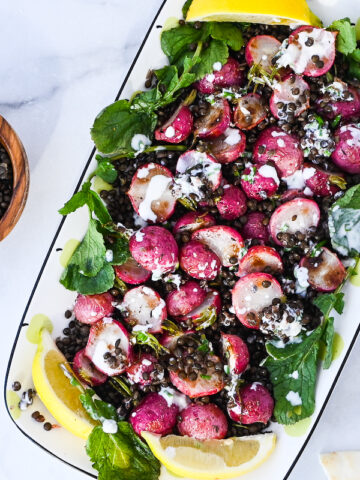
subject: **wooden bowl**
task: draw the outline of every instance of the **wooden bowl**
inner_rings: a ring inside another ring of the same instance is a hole
[[[21,215],[27,200],[29,185],[29,170],[27,156],[22,143],[16,133],[6,120],[0,114],[0,143],[6,150],[11,160],[13,171],[13,188],[12,197],[9,205],[4,215],[0,220],[0,242],[9,234],[16,224]]]

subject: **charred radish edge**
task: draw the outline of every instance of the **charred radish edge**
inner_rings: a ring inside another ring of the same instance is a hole
[[[343,281],[346,275],[346,270],[342,263],[336,254],[325,247],[323,247],[317,252],[316,256],[310,257],[304,257],[301,259],[300,266],[306,268],[308,272],[308,282],[313,288],[320,292],[330,292],[336,290]]]
[[[280,255],[275,249],[269,246],[252,246],[241,259],[239,262],[239,267],[236,275],[241,277],[250,273],[263,272],[278,275],[283,272],[283,263]]]
[[[149,280],[151,276],[151,272],[145,269],[139,264],[131,257],[125,262],[125,263],[119,266],[114,267],[116,275],[119,278],[123,281],[131,285],[136,285],[144,283]]]
[[[166,306],[165,302],[155,290],[149,287],[141,285],[128,291],[125,295],[121,306],[121,310],[126,313],[124,317],[125,322],[131,325],[134,332],[143,330],[148,333],[160,333],[162,330],[162,322],[166,319],[167,315]]]
[[[195,127],[194,136],[198,138],[212,138],[217,137],[224,133],[230,125],[231,119],[231,111],[230,106],[227,100],[222,99],[211,105],[208,113],[202,117],[199,117],[195,122]]]
[[[250,130],[254,128],[265,119],[267,115],[267,110],[263,98],[259,94],[255,93],[250,93],[238,99],[236,108],[234,112],[234,121],[236,126],[241,130]]]

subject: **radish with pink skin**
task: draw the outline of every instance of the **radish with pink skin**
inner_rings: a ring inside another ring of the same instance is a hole
[[[135,432],[141,437],[141,432],[145,431],[160,435],[166,435],[171,433],[176,424],[177,418],[179,411],[179,407],[174,404],[169,405],[167,400],[161,395],[157,393],[149,393],[136,408],[135,407],[130,415],[129,420]]]
[[[236,405],[228,407],[228,414],[233,421],[246,425],[259,422],[266,424],[271,418],[274,408],[274,401],[269,391],[261,384],[257,382],[243,386],[235,396]]]
[[[267,114],[267,110],[264,99],[258,94],[254,93],[250,93],[243,96],[237,100],[237,105],[234,112],[234,122],[237,127],[242,130],[250,130],[254,128],[266,118]]]
[[[201,404],[192,404],[182,411],[179,416],[177,425],[180,435],[196,438],[201,441],[203,440],[222,439],[226,436],[228,428],[227,420],[225,415],[217,405],[209,403],[205,405]]]
[[[125,294],[121,308],[124,316],[124,320],[133,327],[133,332],[138,331],[147,331],[150,333],[159,333],[162,329],[162,322],[166,319],[167,315],[166,305],[165,302],[156,291],[151,288],[143,285],[130,290]]]
[[[267,218],[265,214],[261,212],[252,212],[247,215],[247,222],[242,229],[241,233],[244,239],[254,239],[259,240],[265,242],[265,243],[269,241],[269,231],[268,226],[263,223]]]
[[[257,35],[250,39],[246,46],[245,53],[245,59],[247,63],[250,67],[255,64],[263,68],[267,73],[271,73],[274,67],[272,63],[272,60],[279,50],[281,46],[281,42],[272,36],[266,35]]]
[[[187,330],[189,331],[179,333],[174,335],[167,333],[162,334],[159,340],[160,344],[167,348],[171,352],[173,352],[177,345],[177,342],[180,337],[187,335],[191,335],[195,333],[195,330]]]
[[[261,166],[256,166],[246,167],[241,176],[241,186],[247,197],[251,199],[255,199],[260,201],[273,196],[276,192],[280,183],[276,170],[272,165],[263,165]]]
[[[175,235],[187,232],[191,233],[197,230],[215,225],[216,221],[214,217],[209,213],[192,212],[188,212],[179,219],[175,224],[173,228],[173,233]]]
[[[300,27],[293,31],[289,37],[287,46],[278,59],[276,63],[278,67],[285,67],[290,66],[295,73],[299,75],[305,75],[311,77],[317,77],[323,75],[329,71],[334,64],[336,53],[336,48],[335,43],[338,32],[331,32],[321,28],[306,25]],[[312,42],[311,46],[308,42]]]
[[[346,125],[339,128],[335,131],[335,137],[336,147],[331,156],[333,163],[346,172],[356,174],[360,173],[360,124],[351,123],[351,124]]]
[[[336,185],[331,183],[331,177],[340,179],[345,176],[341,173],[335,173],[326,171],[322,169],[315,165],[309,164],[304,164],[303,173],[304,171],[305,185],[317,196],[325,196],[334,195],[341,189]]]
[[[211,73],[207,75],[193,85],[200,93],[207,94],[213,94],[218,87],[222,88],[234,86],[240,86],[244,85],[246,78],[244,70],[240,68],[239,62],[233,58],[229,57],[226,63],[222,66],[220,70],[215,70]]]
[[[245,371],[249,363],[250,359],[249,351],[247,346],[245,342],[238,336],[229,334],[221,333],[221,337],[223,352],[228,364],[229,370],[229,375],[239,375]]]
[[[236,263],[244,244],[242,236],[236,230],[231,227],[220,225],[215,226],[199,230],[193,233],[192,239],[201,242],[214,252],[221,262],[222,266],[227,267],[233,266]]]
[[[75,303],[74,310],[74,314],[77,320],[82,323],[91,325],[95,323],[105,317],[109,316],[113,313],[114,309],[113,303],[114,299],[110,293],[106,292],[105,293],[92,295],[86,295],[78,294]]]
[[[169,143],[175,144],[183,142],[191,134],[193,127],[193,116],[188,106],[180,105],[179,107],[168,121],[160,128],[155,131],[155,139],[159,141],[163,141]]]
[[[185,284],[180,286],[178,290],[174,290],[168,294],[166,301],[167,309],[170,316],[175,317],[186,315],[193,310],[202,304],[205,299],[207,294],[205,289],[201,287],[199,283],[195,281],[189,280]]]
[[[296,198],[285,203],[276,208],[271,217],[269,225],[271,236],[273,240],[276,244],[286,246],[286,242],[278,238],[278,233],[285,233],[294,234],[298,232],[306,235],[311,227],[317,227],[320,220],[320,210],[316,202],[310,199],[302,198]]]
[[[330,120],[331,120],[340,115],[344,121],[353,117],[360,116],[360,95],[357,89],[351,86],[350,86],[338,79],[336,79],[333,83],[327,86],[323,87],[326,92],[325,94],[316,100],[315,104],[317,112],[322,116]],[[325,110],[325,107],[331,107],[331,111]],[[346,94],[348,98],[343,97]],[[327,102],[324,102],[325,98]],[[329,94],[330,96],[330,102],[329,99]]]
[[[107,380],[108,376],[97,369],[90,359],[85,355],[85,348],[76,353],[74,358],[72,367],[76,375],[80,380],[88,385],[93,386],[97,386],[103,384]]]
[[[158,222],[163,223],[173,214],[176,204],[176,200],[172,193],[171,187],[173,180],[173,174],[165,167],[155,163],[149,163],[139,168],[136,172],[132,180],[130,188],[127,193],[134,209],[139,216],[145,221]]]
[[[225,385],[222,371],[218,371],[213,367],[208,367],[207,374],[206,376],[199,375],[196,380],[190,380],[189,378],[181,379],[177,371],[170,371],[169,373],[172,384],[181,392],[191,398],[197,398],[205,396],[213,395],[221,391]],[[212,355],[207,358],[212,361],[214,365],[221,362],[218,356]]]
[[[216,254],[205,245],[199,241],[195,240],[191,240],[182,247],[180,251],[180,267],[190,276],[197,279],[210,280],[214,280],[220,272],[221,264],[220,260]]]
[[[144,283],[151,277],[151,272],[145,269],[139,264],[131,257],[123,264],[118,266],[114,266],[116,276],[126,283],[133,285],[136,285]]]
[[[247,210],[247,206],[246,199],[245,195],[240,188],[233,185],[224,185],[224,192],[221,198],[217,203],[216,206],[218,210],[221,217],[227,220],[233,220],[245,214]]]
[[[335,253],[322,246],[320,254],[313,257],[303,257],[300,263],[300,267],[305,267],[308,271],[308,281],[311,286],[318,291],[323,292],[330,292],[336,290],[346,277],[346,269]]]
[[[130,238],[129,246],[132,257],[144,268],[147,270],[161,274],[173,271],[175,269],[178,262],[178,246],[172,234],[165,228],[157,226],[148,226],[143,228]]]
[[[244,151],[246,147],[246,135],[237,128],[228,127],[223,134],[213,139],[208,140],[206,144],[210,152],[216,159],[219,163],[225,164],[233,162],[239,158]]]
[[[259,315],[264,308],[272,304],[272,300],[276,298],[281,298],[283,294],[280,284],[272,275],[265,273],[250,273],[241,278],[236,283],[232,291],[232,303],[237,317],[244,326],[253,329],[259,329],[260,318]]]
[[[307,82],[300,76],[292,74],[281,81],[276,83],[270,101],[270,109],[275,118],[285,120],[290,112],[296,117],[298,116],[310,107],[310,88]],[[296,107],[295,111],[288,108],[289,104],[294,104]],[[305,101],[299,99],[305,97]]]
[[[155,366],[158,362],[157,358],[152,355],[148,353],[142,353],[126,370],[127,376],[132,384],[139,384],[143,386],[152,384],[153,379],[153,373]],[[144,373],[148,375],[146,380],[143,375]]]
[[[230,106],[227,100],[223,99],[219,99],[211,106],[207,114],[203,116],[198,118],[195,122],[195,127],[194,136],[200,138],[212,138],[217,137],[224,133],[230,125],[231,119],[231,111]]]
[[[212,190],[215,191],[220,186],[222,178],[221,165],[210,155],[204,152],[200,152],[196,150],[188,150],[179,157],[176,167],[177,176],[175,180],[175,189],[178,187],[181,193],[185,195],[192,193],[200,197],[202,193],[198,191],[204,183],[202,180],[206,178],[210,185]]]
[[[303,162],[303,153],[300,147],[299,137],[285,132],[277,126],[272,126],[261,132],[261,133],[255,144],[253,155],[254,162],[260,164],[265,164],[269,162],[273,162],[278,172],[281,177],[287,177],[293,174],[297,170],[301,169]]]
[[[220,314],[222,303],[220,294],[214,289],[210,289],[207,294],[203,302],[197,307],[179,319],[179,320],[183,321],[190,319],[195,323],[202,320],[204,316],[208,314],[211,309],[214,309],[216,316]]]
[[[290,189],[281,194],[281,201],[284,203],[288,201],[292,200],[296,198],[305,198],[309,196],[313,196],[312,192],[307,192],[307,195],[305,194],[303,190],[295,189]]]
[[[85,354],[93,363],[98,370],[109,376],[115,376],[124,372],[133,359],[133,351],[129,334],[123,325],[119,322],[110,318],[103,318],[91,327],[88,341],[85,350]],[[122,350],[120,355],[114,354],[117,349]],[[104,358],[104,354],[109,354],[109,358]]]
[[[239,263],[239,268],[236,274],[237,276],[241,277],[250,273],[262,272],[267,273],[275,274],[277,275],[283,273],[283,263],[280,255],[274,248],[267,246],[252,246],[242,258]]]

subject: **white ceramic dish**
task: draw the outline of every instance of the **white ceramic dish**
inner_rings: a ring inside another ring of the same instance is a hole
[[[59,336],[66,323],[63,312],[74,304],[75,294],[64,289],[58,281],[62,271],[61,259],[64,251],[74,246],[74,240],[80,240],[86,229],[88,218],[86,211],[80,210],[61,222],[42,266],[22,319],[10,358],[5,383],[5,404],[16,425],[22,433],[46,451],[79,470],[96,478],[96,473],[92,468],[84,449],[84,441],[70,434],[62,428],[46,432],[41,425],[31,418],[31,412],[38,409],[45,415],[47,420],[55,422],[37,397],[33,406],[16,418],[18,412],[14,406],[18,402],[14,392],[7,394],[11,389],[12,381],[19,380],[24,388],[30,388],[32,383],[30,366],[37,346],[27,339],[28,326],[35,315],[40,322],[45,314],[53,324],[53,337]],[[295,427],[286,429],[274,423],[273,430],[278,434],[278,442],[274,453],[269,460],[253,473],[240,477],[246,480],[258,480],[266,477],[269,480],[286,480],[302,453],[314,430],[325,407],[360,330],[359,323],[357,319],[360,308],[360,296],[356,291],[356,286],[348,285],[346,291],[347,298],[345,311],[341,318],[336,317],[336,329],[344,343],[344,347],[330,369],[320,373],[316,393],[316,410],[311,419],[307,419]],[[180,18],[180,9],[185,0],[164,0],[116,98],[129,98],[133,92],[143,87],[144,78],[149,68],[159,67],[164,64],[165,58],[160,49],[158,25],[163,25],[170,16]],[[340,9],[340,2],[331,0],[332,5],[328,6],[328,0],[314,0],[308,2],[318,15],[328,22],[333,18],[341,18],[347,14],[354,19],[360,16],[360,6],[354,6],[352,0],[342,0]],[[93,151],[86,165],[82,176],[76,188],[77,190],[88,171],[93,171],[96,164]],[[164,469],[160,479],[173,478]]]

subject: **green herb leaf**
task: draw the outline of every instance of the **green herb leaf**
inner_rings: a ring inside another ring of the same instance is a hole
[[[343,197],[342,197],[334,203],[329,212],[328,222],[331,240],[333,246],[340,254],[347,256],[356,256],[360,251],[360,185],[356,185],[348,190]]]
[[[98,166],[94,173],[96,175],[102,179],[106,182],[111,184],[114,183],[117,177],[117,171],[113,164],[108,160],[98,155],[96,157],[98,161]]]
[[[351,21],[348,17],[340,20],[334,21],[328,28],[328,30],[335,31],[339,32],[337,36],[336,43],[336,47],[338,51],[346,55],[352,53],[356,48],[356,32],[355,27],[351,25]]]
[[[113,259],[109,263],[113,265],[121,265],[125,263],[131,256],[129,249],[129,240],[124,236],[120,236],[122,237],[117,238],[114,243],[108,245],[108,250],[111,250],[113,254]]]
[[[315,406],[315,384],[316,380],[318,355],[320,343],[319,342],[323,332],[321,325],[308,336],[303,337],[302,342],[289,344],[285,345],[284,348],[279,348],[270,343],[266,345],[267,350],[270,356],[265,360],[264,364],[269,371],[272,384],[274,388],[275,406],[274,413],[277,421],[282,424],[292,424],[302,419],[310,416],[314,412]],[[295,401],[293,401],[300,397],[301,404]]]
[[[150,346],[155,352],[158,356],[161,353],[168,353],[168,349],[162,345],[160,343],[157,338],[153,335],[147,332],[144,332],[140,331],[133,334],[137,344]]]
[[[220,62],[222,65],[226,63],[228,58],[228,48],[224,41],[217,40],[213,40],[208,47],[204,49],[201,55],[201,62],[195,65],[192,70],[196,75],[196,79],[200,79],[213,71],[213,67],[214,63]]]
[[[196,330],[200,330],[205,329],[211,326],[215,323],[217,319],[217,315],[216,308],[212,306],[212,307],[207,308],[198,319],[194,320],[194,322],[197,325]]]
[[[330,317],[327,322],[326,325],[325,330],[322,337],[322,340],[325,346],[325,355],[324,359],[323,366],[324,369],[328,369],[330,366],[332,362],[333,354],[333,347],[335,331],[334,328],[334,318]]]
[[[91,196],[90,192],[91,184],[90,182],[85,182],[82,186],[81,190],[73,195],[70,200],[65,203],[65,205],[58,211],[62,215],[67,215],[73,212],[85,205],[89,205]]]
[[[103,293],[113,287],[115,276],[113,268],[109,263],[105,262],[103,266],[96,276],[92,277],[88,277],[79,273],[77,266],[70,263],[64,271],[60,279],[60,283],[69,290],[77,292],[86,295],[91,295]]]
[[[186,0],[186,1],[182,8],[182,13],[184,18],[186,18],[187,13],[191,5],[193,0]]]
[[[142,134],[148,137],[151,137],[156,125],[157,118],[155,114],[149,114],[135,110],[130,108],[130,103],[126,100],[120,100],[103,109],[95,120],[91,132],[92,138],[98,150],[104,154],[134,153],[134,151],[131,146],[131,140],[135,134]]]
[[[237,51],[240,50],[244,43],[242,32],[236,24],[228,22],[210,22],[210,34],[212,38],[217,40],[221,40],[233,50]]]
[[[333,308],[340,314],[342,314],[344,307],[344,293],[340,292],[335,293],[322,294],[313,299],[313,303],[320,309],[324,316],[328,316]]]
[[[110,404],[95,398],[93,398],[96,393],[93,389],[87,388],[84,393],[80,394],[80,400],[84,408],[92,419],[101,422],[105,419],[111,419],[117,421],[118,419],[118,415],[114,406]]]
[[[161,32],[161,47],[166,56],[169,58],[170,64],[177,64],[180,58],[189,53],[189,44],[197,44],[202,39],[203,33],[202,29],[195,29],[191,24],[187,24],[183,25],[180,25],[175,28]]]
[[[114,480],[122,478],[128,480],[158,480],[160,472],[160,463],[153,455],[148,447],[134,432],[130,424],[126,422],[118,422],[118,430],[116,434],[108,434],[104,432],[101,426],[95,427],[87,441],[86,450],[94,467],[99,473],[99,480]]]
[[[197,347],[197,351],[204,353],[208,353],[212,350],[210,348],[210,344],[208,340],[204,334],[202,334],[201,337],[201,342],[199,346]]]

